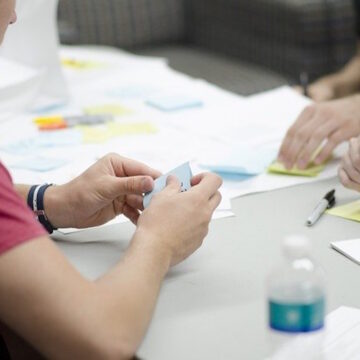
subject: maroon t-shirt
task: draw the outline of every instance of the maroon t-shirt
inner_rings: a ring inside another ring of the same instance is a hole
[[[16,192],[13,186],[10,175],[3,165],[0,162],[0,258],[1,260],[1,255],[19,245],[33,239],[37,238],[46,234],[46,232],[40,224],[36,220],[32,212],[24,201]],[[8,357],[7,351],[0,332],[0,358],[7,359]]]
[[[46,234],[46,232],[41,225],[36,220],[32,212],[28,207],[24,200],[16,193],[10,175],[3,165],[0,162],[0,256],[7,251],[27,241],[37,238]]]

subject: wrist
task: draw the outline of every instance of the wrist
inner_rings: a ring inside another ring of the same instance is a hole
[[[138,251],[149,256],[153,258],[153,262],[159,269],[163,277],[168,272],[171,266],[172,259],[171,250],[162,243],[159,239],[159,237],[144,229],[138,228],[135,233],[132,239],[131,245],[131,249]]]
[[[71,227],[71,222],[69,218],[68,204],[67,203],[68,197],[66,194],[66,185],[62,185],[58,186],[52,186],[47,189],[44,195],[44,210],[49,221],[55,228],[60,228]]]

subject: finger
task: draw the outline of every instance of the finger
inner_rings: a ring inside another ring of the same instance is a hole
[[[162,192],[162,193],[167,194],[173,194],[180,193],[181,191],[181,184],[177,177],[173,175],[169,175],[167,178],[166,182],[166,186]]]
[[[346,129],[340,129],[331,134],[330,136],[324,147],[322,149],[314,161],[315,164],[318,165],[324,163],[331,155],[334,149],[342,142],[351,137],[350,133],[352,132]]]
[[[151,177],[155,179],[161,176],[161,172],[150,167],[140,162],[127,158],[126,158],[114,153],[108,155],[110,161],[114,170],[115,174],[120,177],[125,176],[131,176],[146,175]]]
[[[341,182],[345,187],[356,191],[360,192],[360,185],[355,183],[352,181],[350,179],[346,172],[345,173],[344,169],[340,169],[338,174]]]
[[[310,138],[308,142],[305,146],[298,160],[297,164],[300,169],[305,169],[313,159],[314,154],[323,142],[325,140],[329,137],[330,134],[334,132],[337,129],[338,123],[332,119],[322,126],[318,126],[312,133]]]
[[[286,168],[291,169],[295,164],[310,140],[313,133],[316,128],[318,120],[316,118],[309,120],[309,122],[299,129],[297,133],[294,137],[292,143],[288,149],[287,158],[284,164]]]
[[[196,186],[200,183],[203,178],[205,174],[206,173],[200,173],[202,174],[198,174],[192,177],[191,182],[191,186]]]
[[[144,210],[143,203],[143,196],[139,195],[128,195],[126,198],[126,203],[131,207],[138,210],[142,211]]]
[[[355,138],[351,138],[349,144],[349,154],[351,161],[352,164],[355,169],[360,172],[360,143],[359,139]]]
[[[220,192],[218,190],[210,199],[209,201],[209,205],[212,212],[216,210],[216,208],[220,205],[222,198],[222,196]]]
[[[354,167],[350,158],[350,156],[348,152],[343,158],[342,161],[342,168],[346,173],[350,180],[358,184],[360,184],[360,174]]]
[[[110,197],[115,199],[121,195],[132,194],[136,194],[140,195],[147,192],[152,191],[154,186],[154,180],[149,176],[142,176],[122,177],[117,177],[109,176],[109,184],[104,184],[104,186],[108,186],[110,193]]]
[[[295,122],[289,129],[287,132],[282,144],[280,148],[278,159],[280,162],[285,163],[288,158],[288,154],[296,135],[301,127],[302,128],[305,124],[309,122],[314,115],[316,110],[315,106],[309,106],[304,109]]]
[[[127,217],[133,224],[137,225],[138,220],[140,215],[139,211],[138,211],[131,207],[126,204],[125,205],[123,209],[123,215]]]
[[[195,192],[200,192],[208,199],[215,195],[215,194],[221,186],[222,184],[222,178],[217,175],[213,173],[207,172],[209,173],[204,173],[199,175],[192,180],[194,182],[199,181],[196,185],[191,188],[190,191]]]

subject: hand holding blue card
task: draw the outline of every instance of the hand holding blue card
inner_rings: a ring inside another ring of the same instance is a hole
[[[144,208],[148,207],[153,196],[157,193],[161,192],[166,186],[166,182],[169,175],[174,175],[181,183],[181,192],[187,191],[191,188],[191,184],[192,172],[189,163],[185,163],[166,174],[155,180],[155,182],[153,191],[149,192],[150,193],[145,194],[143,201]]]

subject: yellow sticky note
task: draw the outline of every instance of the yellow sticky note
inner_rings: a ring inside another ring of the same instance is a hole
[[[314,177],[318,176],[324,169],[326,165],[326,164],[317,165],[311,164],[308,168],[304,169],[300,169],[296,167],[296,166],[289,170],[285,168],[285,166],[281,163],[277,161],[275,161],[269,166],[268,171],[270,173],[289,175],[297,176]]]
[[[331,215],[341,217],[346,219],[360,222],[360,200],[353,202],[327,210],[327,213]]]
[[[65,58],[61,59],[61,62],[64,67],[70,68],[76,70],[86,70],[103,67],[104,66],[102,63],[91,61],[85,60],[81,60],[68,58]]]
[[[158,130],[154,125],[148,122],[129,123],[113,122],[109,122],[107,125],[108,129],[112,136],[134,135],[141,134],[152,134],[157,132]]]
[[[88,144],[91,143],[104,143],[109,140],[111,137],[111,135],[107,128],[102,128],[86,126],[79,126],[81,127],[77,127],[81,130],[83,137],[83,142]]]
[[[105,105],[94,106],[86,108],[84,110],[86,114],[93,115],[107,114],[115,116],[121,116],[128,115],[132,113],[132,110],[129,109],[118,104],[103,104]]]

